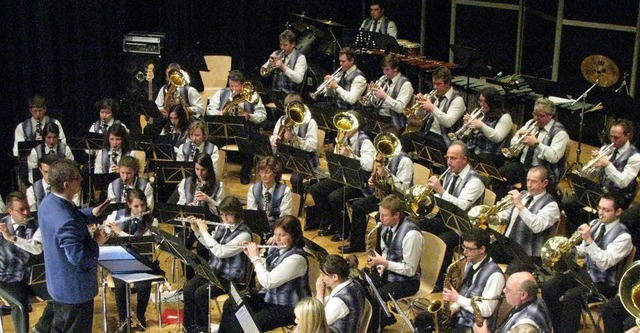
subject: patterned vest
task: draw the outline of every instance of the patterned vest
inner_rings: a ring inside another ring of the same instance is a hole
[[[194,199],[195,191],[191,190],[192,177],[186,177],[184,183],[183,188],[185,195],[185,204],[193,203]],[[219,192],[220,188],[220,181],[216,180],[216,181],[211,191],[206,194],[215,199],[217,193]],[[199,205],[203,207],[206,205],[204,202],[199,202]]]
[[[404,239],[409,231],[415,231],[420,232],[420,229],[412,221],[405,217],[398,226],[393,237],[392,244],[388,246],[386,259],[395,262],[402,262],[404,258],[402,243]],[[407,276],[388,271],[388,276],[387,278],[388,282],[394,282],[414,280],[419,280],[421,272],[420,265],[418,265],[416,272],[413,276]],[[381,239],[385,240],[387,232],[392,228],[383,226],[380,235]]]
[[[226,88],[221,91],[219,103],[220,112],[223,109],[226,104],[230,101],[231,93],[232,93],[230,88]],[[248,113],[253,115],[254,111],[254,105],[246,101],[242,104],[242,105],[243,110]]]
[[[585,261],[585,266],[591,278],[594,283],[604,283],[610,286],[616,286],[616,274],[619,268],[625,264],[625,258],[612,267],[604,271],[597,267],[591,258],[587,254]],[[622,223],[618,223],[612,227],[603,237],[601,249],[606,249],[608,245],[614,241],[619,236],[625,233],[628,233],[627,227]],[[597,234],[602,223],[598,221],[591,229]]]
[[[32,256],[29,252],[18,248],[12,243],[4,239],[4,237],[0,237],[0,282],[6,283],[17,282],[21,281],[28,276],[30,270],[29,261]],[[38,227],[38,223],[34,220],[30,220],[25,226],[25,233],[24,238],[31,239]],[[11,219],[10,214],[0,219],[0,223],[8,225],[11,223]],[[17,229],[17,224],[13,226]]]
[[[21,123],[25,139],[25,141],[33,141],[36,139],[35,130],[32,125],[31,118],[29,118]],[[55,121],[54,119],[48,116],[44,116],[43,120],[42,121],[42,129],[44,130],[45,125],[51,123]]]
[[[503,273],[502,272],[497,264],[492,260],[491,260],[484,263],[475,274],[475,278],[470,287],[466,290],[459,290],[460,294],[465,297],[470,298],[474,296],[482,295],[489,278],[493,274],[497,272]],[[461,307],[458,318],[458,326],[472,327],[474,323],[474,314],[462,308]],[[465,270],[465,278],[467,274]],[[490,259],[488,256],[486,260]]]
[[[192,150],[192,146],[189,142],[185,142],[182,146],[182,150],[185,161],[192,161],[191,156]],[[215,149],[215,145],[209,141],[205,141],[204,144],[204,152],[200,152],[202,153],[206,153],[210,155],[211,157],[213,154]]]
[[[276,69],[274,72],[272,80],[272,89],[276,91],[281,91],[285,93],[291,93],[298,89],[298,85],[294,83],[290,78],[284,75],[284,72]],[[295,66],[299,57],[301,56],[301,52],[296,49],[294,49],[289,56],[287,67],[291,69],[295,69]]]
[[[452,126],[450,128],[446,128],[442,125],[440,125],[441,135],[443,139],[446,146],[449,147],[452,141],[448,136],[448,133],[454,132],[458,130],[462,126],[463,122],[463,117],[460,117],[456,123]],[[452,101],[458,98],[463,98],[457,90],[453,90],[452,93],[451,98],[446,98],[443,105],[439,101],[438,107],[443,113],[447,113]],[[434,121],[434,117],[430,117],[426,123],[423,130],[427,133],[429,132]]]
[[[611,192],[622,193],[627,203],[631,203],[635,197],[638,186],[637,182],[635,179],[631,181],[629,185],[625,188],[620,188],[616,185],[612,181],[605,177],[601,177],[601,181],[602,185],[607,192]],[[638,150],[634,145],[630,145],[628,149],[623,153],[616,158],[612,163],[619,172],[623,171],[630,157],[640,152]]]
[[[125,202],[123,195],[124,189],[124,184],[121,178],[117,178],[111,183],[115,196],[115,202],[120,203]],[[149,180],[137,176],[134,182],[134,187],[144,192]]]
[[[107,126],[106,131],[103,131],[101,124],[102,124],[101,120],[98,120],[92,124],[92,126],[95,130],[94,134],[95,133],[104,133],[109,130],[112,126],[117,125],[122,125],[121,121],[117,120],[114,120],[113,124],[109,126]]]
[[[125,232],[133,236],[139,237],[145,234],[153,220],[153,217],[149,214],[144,216],[139,219],[138,218],[126,221],[119,223],[119,227]],[[126,209],[119,209],[116,213],[116,221],[121,220],[130,216],[131,215],[126,213]]]
[[[104,148],[102,150],[101,148],[102,161],[103,173],[110,173],[111,161],[111,155],[109,154],[109,150],[108,150]],[[121,150],[121,152],[122,156],[126,155],[130,155],[130,152],[125,152]]]
[[[286,186],[280,182],[276,182],[274,191],[271,197],[271,200],[269,204],[269,222],[271,226],[280,216],[280,206],[285,192]],[[252,191],[258,210],[262,211],[266,210],[263,195],[263,182],[262,181],[255,183],[252,187]]]
[[[214,272],[223,278],[234,282],[235,283],[245,283],[246,279],[247,269],[250,264],[247,256],[242,253],[240,253],[232,257],[226,258],[219,258],[214,255],[210,255],[209,263]],[[231,240],[243,233],[251,234],[251,231],[245,222],[241,222],[234,231],[230,232],[228,228],[224,227],[217,227],[216,231],[213,237],[218,243],[222,245],[226,244]]]
[[[402,130],[406,127],[407,123],[407,119],[404,115],[391,110],[390,109],[391,118],[394,125],[398,130]],[[406,77],[401,74],[400,75],[395,85],[393,90],[391,91],[389,95],[392,99],[396,99],[402,87],[405,83],[409,81]]]
[[[536,298],[527,303],[523,304],[519,307],[512,310],[509,315],[506,321],[499,332],[502,333],[507,333],[520,321],[524,319],[529,319],[536,323],[539,327],[541,333],[551,333],[552,329],[551,321],[549,311],[543,300],[536,297]]]
[[[62,142],[58,142],[58,144],[55,150],[57,156],[63,158],[66,156],[66,144]],[[43,144],[39,144],[35,149],[38,161],[45,155],[45,145]]]
[[[46,191],[43,184],[43,180],[41,179],[37,181],[32,185],[32,187],[34,192],[34,196],[36,201],[36,207],[39,206],[39,205],[46,195]]]
[[[364,73],[359,69],[357,68],[350,73],[345,73],[339,81],[339,86],[345,90],[350,91],[351,90],[351,86],[355,78],[359,76],[365,77]],[[352,105],[344,101],[339,97],[336,101],[338,108],[343,109],[349,109]]]
[[[346,286],[336,293],[333,297],[336,297],[343,301],[349,310],[349,312],[345,317],[338,319],[331,324],[331,329],[341,333],[356,333],[360,331],[357,323],[359,322],[364,310],[365,298],[365,293],[360,284],[354,281],[350,281]]]
[[[560,178],[564,172],[565,156],[563,155],[558,161],[557,163],[552,164],[544,160],[540,160],[540,164],[546,167],[550,170],[553,177],[554,184],[558,184]],[[566,131],[563,125],[557,120],[556,120],[553,125],[545,139],[541,143],[549,146],[552,141],[554,136],[558,133],[562,131]]]
[[[533,233],[531,229],[523,223],[519,216],[514,220],[512,229],[509,235],[510,239],[514,240],[515,243],[519,244],[527,255],[532,256],[539,257],[541,249],[545,242],[550,236],[553,228],[551,227],[537,234]],[[535,214],[547,205],[555,201],[552,195],[546,192],[541,198],[534,203],[528,208],[531,213]],[[513,214],[514,207],[511,211]]]
[[[475,178],[481,179],[479,174],[473,169],[469,169],[469,171],[466,176],[462,181],[458,180],[458,182],[455,186],[455,191],[451,194],[455,197],[459,197],[461,192],[465,187],[468,182]],[[443,184],[443,188],[448,189],[453,179],[453,173],[449,172],[445,177]],[[470,208],[483,202],[484,194],[482,194],[477,200],[468,207]]]
[[[270,289],[266,289],[266,293],[264,299],[266,303],[293,307],[302,298],[311,296],[311,291],[309,286],[308,261],[304,250],[294,247],[293,247],[278,255],[280,250],[275,248],[270,250],[267,260],[267,270],[271,271],[285,259],[290,256],[296,254],[302,256],[307,262],[307,272],[302,276],[298,277],[286,282],[278,287]]]
[[[388,31],[388,23],[389,21],[384,17],[379,20],[381,22],[378,32],[384,34],[388,34],[387,29]],[[372,19],[366,19],[363,25],[362,26],[361,30],[366,31],[370,31],[375,21]]]
[[[482,153],[487,154],[497,155],[501,154],[500,148],[506,145],[506,140],[501,141],[503,142],[496,143],[488,139],[480,129],[472,138],[469,144],[469,147],[472,152],[475,147]],[[498,118],[489,120],[486,116],[482,121],[485,124],[491,128],[495,128],[502,116]]]

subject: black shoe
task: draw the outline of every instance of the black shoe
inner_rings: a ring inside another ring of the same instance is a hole
[[[342,234],[338,233],[334,235],[333,236],[331,239],[332,242],[340,242],[349,238],[349,235],[347,234]]]
[[[338,232],[334,229],[336,228],[332,225],[330,225],[326,227],[321,229],[318,234],[320,236],[331,236],[336,234]]]
[[[146,318],[142,317],[143,318],[141,319],[139,319],[139,323],[136,327],[136,331],[141,332],[147,331],[146,330],[147,325],[146,320]],[[140,318],[141,318],[141,317],[137,317]]]
[[[360,252],[364,252],[366,251],[364,246],[355,246],[351,244],[348,245],[340,246],[339,245],[339,249],[343,254],[347,254]]]
[[[382,318],[380,328],[382,329],[388,326],[395,324],[397,321],[397,320],[396,316],[392,313],[392,315],[390,318],[385,316],[382,316]]]
[[[250,183],[251,181],[250,177],[248,176],[241,176],[241,183],[242,185],[246,185]]]
[[[126,333],[127,330],[127,326],[126,321],[121,321],[120,323],[119,321],[119,326],[116,332],[117,333]]]

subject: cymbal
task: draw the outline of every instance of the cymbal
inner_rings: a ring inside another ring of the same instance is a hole
[[[294,13],[290,13],[291,15],[299,17],[305,19],[310,19],[314,20],[312,18],[304,14],[306,13],[304,12],[300,14]]]
[[[346,26],[342,24],[331,20],[332,19],[327,20],[321,19],[311,19],[319,23],[321,23],[329,26],[338,27],[346,27]]]
[[[596,84],[601,87],[608,87],[616,83],[619,78],[619,68],[612,60],[602,55],[591,55],[584,59],[581,64],[581,71],[585,79],[591,83]]]

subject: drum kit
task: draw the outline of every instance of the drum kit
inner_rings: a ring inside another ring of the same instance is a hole
[[[291,28],[297,32],[297,39],[296,48],[307,57],[318,54],[323,54],[329,56],[334,56],[337,50],[336,45],[337,41],[333,35],[332,28],[342,28],[346,27],[345,25],[334,21],[330,19],[326,20],[307,16],[304,12],[300,14],[294,13],[290,14],[301,19],[300,21],[291,23]],[[322,26],[328,30],[328,34],[321,30]]]

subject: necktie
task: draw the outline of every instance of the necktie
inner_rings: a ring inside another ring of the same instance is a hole
[[[463,280],[463,282],[460,289],[458,290],[463,290],[464,287],[465,289],[464,290],[468,289],[471,285],[473,280],[473,278],[477,270],[475,269],[474,268],[472,264],[470,264],[468,271]]]
[[[373,22],[375,23],[373,24],[371,32],[377,32],[378,28],[379,21],[377,20]]]
[[[602,244],[604,236],[606,230],[605,225],[601,225],[601,226],[595,239],[594,240],[594,241],[601,249],[603,246],[603,244]]]
[[[132,235],[136,235],[134,234],[138,231],[139,225],[139,220],[138,218],[134,218],[131,223],[129,227],[129,234]]]
[[[615,149],[611,158],[610,161],[611,162],[615,161],[615,160],[618,156],[619,151],[617,150],[619,149]]]
[[[393,231],[390,229],[389,229],[385,236],[385,243],[388,250],[391,246],[391,245],[393,238]]]
[[[533,200],[533,196],[529,195],[529,196],[525,202],[524,206],[528,209]]]
[[[39,122],[37,122],[36,127],[36,132],[35,130],[36,136],[37,137],[41,138],[42,136],[42,124]]]
[[[23,225],[21,225],[17,227],[15,231],[15,235],[18,237],[23,238],[25,237],[26,227]]]
[[[386,84],[384,88],[382,89],[386,92],[388,92],[392,83],[392,80],[391,79],[387,79],[386,82]]]
[[[457,184],[458,178],[459,180],[459,176],[460,175],[454,174],[448,190],[449,193],[453,195]]]
[[[51,186],[47,186],[45,189],[46,194],[49,194],[51,190]]]
[[[49,149],[48,154],[51,155],[55,154],[55,149],[53,147],[49,147]]]

